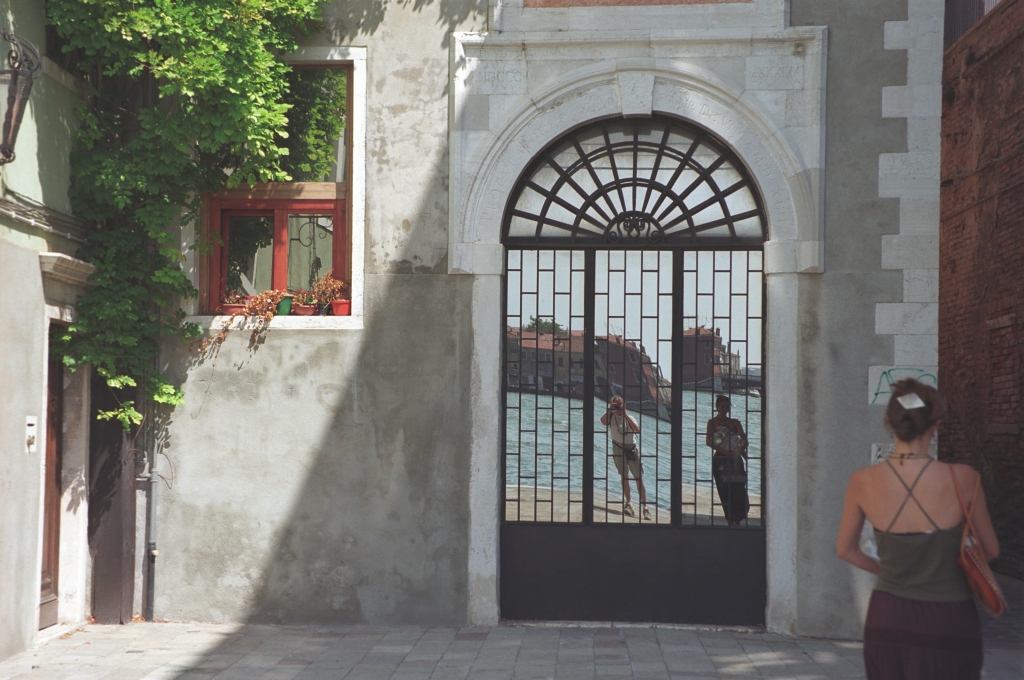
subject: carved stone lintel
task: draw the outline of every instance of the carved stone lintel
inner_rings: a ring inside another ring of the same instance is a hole
[[[88,285],[88,277],[97,270],[93,265],[61,253],[45,252],[39,254],[40,268],[44,276],[72,285],[83,286]]]

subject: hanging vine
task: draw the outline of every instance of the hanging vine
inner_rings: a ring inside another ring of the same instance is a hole
[[[78,305],[78,319],[60,338],[65,365],[73,368],[90,363],[112,388],[134,387],[137,397],[100,416],[119,420],[126,429],[141,421],[144,401],[178,405],[184,396],[157,368],[161,337],[174,335],[187,341],[199,335],[199,326],[187,322],[180,303],[198,294],[181,266],[184,259],[177,224],[187,225],[197,219],[200,194],[242,184],[290,180],[293,173],[312,174],[324,171],[327,141],[316,129],[338,132],[311,115],[297,116],[297,124],[289,126],[289,81],[300,84],[279,56],[296,50],[296,38],[317,26],[322,0],[47,0],[47,20],[61,41],[65,64],[86,84],[87,95],[78,112],[79,126],[74,140],[70,196],[75,214],[95,225],[78,257],[98,267]],[[300,155],[289,159],[289,145]],[[300,142],[287,142],[289,132]]]

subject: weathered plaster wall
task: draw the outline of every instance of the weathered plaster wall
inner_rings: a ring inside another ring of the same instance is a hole
[[[46,322],[42,283],[37,252],[0,240],[0,349],[0,391],[4,396],[0,411],[0,545],[0,629],[0,660],[29,647],[38,626],[38,609],[40,593],[41,490],[45,435],[45,380]],[[36,452],[28,454],[25,439],[26,416],[35,416],[40,439]]]
[[[329,29],[318,43],[364,45],[368,47],[366,316],[363,330],[273,330],[253,353],[245,349],[246,333],[232,333],[217,359],[198,364],[179,347],[169,347],[164,359],[186,390],[188,401],[170,416],[166,451],[176,467],[172,490],[161,490],[157,615],[170,618],[390,622],[452,622],[491,620],[497,610],[493,599],[496,547],[485,529],[471,575],[465,570],[472,514],[497,513],[492,503],[469,498],[469,478],[497,485],[495,450],[500,425],[491,408],[478,409],[477,398],[495,399],[498,344],[473,345],[500,327],[489,322],[500,302],[500,250],[477,235],[476,212],[460,228],[458,253],[448,251],[448,115],[461,115],[448,109],[449,70],[446,28],[480,29],[480,5],[441,3],[416,11],[383,4],[357,5],[338,2],[327,13]],[[771,402],[779,440],[770,440],[788,480],[779,479],[777,513],[769,517],[781,536],[772,557],[794,576],[780,579],[778,629],[816,635],[859,637],[871,579],[835,558],[834,544],[846,482],[852,471],[868,462],[872,443],[885,441],[880,408],[865,402],[869,366],[894,366],[895,334],[876,327],[880,304],[906,302],[904,264],[882,258],[901,243],[882,239],[902,234],[901,205],[912,218],[912,204],[880,189],[880,158],[909,152],[908,123],[883,105],[883,89],[908,84],[908,57],[885,24],[909,20],[905,2],[791,2],[793,26],[828,26],[824,206],[815,203],[813,172],[799,176],[777,200],[795,215],[820,214],[824,222],[823,275],[817,223],[772,225],[790,241],[768,286],[782,305],[769,323],[783,322],[797,329],[791,346],[769,348],[769,361],[793,370],[770,378],[800,399]],[[494,2],[494,18],[517,30],[536,30],[543,16]],[[471,136],[509,112],[487,105],[461,129]],[[718,81],[747,78],[723,60]],[[773,97],[750,103],[743,104],[787,114]],[[653,61],[622,63],[615,69],[638,71],[654,67]],[[710,31],[728,27],[725,20],[700,24]],[[779,10],[778,3],[758,2],[754,10]],[[758,15],[742,16],[751,35]],[[912,143],[928,143],[926,125]],[[587,22],[565,28],[608,29]],[[563,128],[539,131],[552,140]]]
[[[50,60],[44,59],[43,73],[35,80],[17,141],[15,162],[0,167],[2,182],[0,197],[28,206],[45,206],[50,210],[69,215],[71,210],[69,197],[71,136],[76,125],[75,112],[79,97],[75,80]],[[31,0],[0,0],[0,16],[16,34],[30,41],[44,54],[46,50],[44,4]],[[0,220],[0,237],[28,248],[58,251],[73,254],[78,245],[54,233],[25,224],[10,225],[7,217]]]
[[[34,83],[15,150],[16,161],[0,167],[0,337],[0,437],[0,581],[0,660],[28,647],[37,633],[40,586],[42,519],[42,475],[45,458],[45,383],[47,340],[47,302],[73,304],[79,290],[57,284],[44,288],[39,251],[75,252],[77,242],[9,215],[9,202],[42,210],[42,226],[47,227],[50,215],[70,213],[68,196],[70,140],[76,102],[75,84],[51,63]],[[79,497],[72,509],[72,487],[81,494],[84,470],[80,443],[87,437],[87,424],[82,422],[81,402],[85,395],[72,377],[68,379],[73,398],[69,402],[75,441],[68,458],[75,463],[66,470],[60,559],[62,571],[58,617],[61,622],[81,622],[85,615],[85,502]],[[4,25],[45,52],[44,5],[34,0],[0,0],[0,17]],[[25,421],[28,414],[38,418],[38,445],[34,454],[25,452]]]
[[[872,444],[889,440],[882,424],[885,395],[873,406],[867,400],[869,366],[892,366],[905,359],[922,342],[905,336],[933,331],[884,322],[890,312],[906,312],[903,302],[913,300],[917,289],[903,279],[903,267],[927,268],[929,224],[938,215],[926,199],[939,188],[927,169],[940,138],[928,108],[914,108],[922,117],[910,126],[903,111],[892,105],[896,96],[928,102],[928,83],[911,77],[941,63],[941,32],[938,36],[938,53],[928,39],[942,18],[942,2],[910,0],[915,11],[908,15],[907,3],[882,1],[822,3],[794,0],[790,17],[794,25],[828,25],[829,34],[825,192],[825,274],[816,280],[808,277],[801,292],[801,399],[793,414],[800,427],[798,549],[798,615],[796,633],[859,638],[873,578],[836,559],[834,547],[845,487],[852,471],[869,463]],[[912,36],[920,36],[921,52],[909,56],[904,50],[913,47]]]
[[[466,619],[466,570],[469,457],[468,426],[471,278],[447,276],[447,36],[449,28],[479,29],[485,16],[474,3],[437,3],[418,8],[373,4],[356,13],[350,3],[339,2],[327,9],[328,30],[311,44],[367,46],[366,186],[365,262],[365,312],[362,329],[329,330],[272,329],[254,352],[247,349],[249,333],[233,332],[216,358],[200,362],[179,345],[168,343],[163,360],[186,391],[186,403],[168,416],[163,471],[175,474],[171,489],[160,488],[156,610],[157,617],[216,620],[463,624]]]

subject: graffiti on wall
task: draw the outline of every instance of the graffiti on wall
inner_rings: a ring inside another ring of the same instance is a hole
[[[896,382],[908,378],[913,378],[923,383],[934,387],[938,387],[937,367],[886,366],[871,366],[869,370],[868,386],[869,386],[868,400],[870,404],[886,405],[892,392],[892,387]]]

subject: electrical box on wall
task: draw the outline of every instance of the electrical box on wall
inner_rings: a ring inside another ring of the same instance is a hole
[[[25,435],[26,454],[33,454],[37,452],[38,432],[38,416],[26,416]]]

